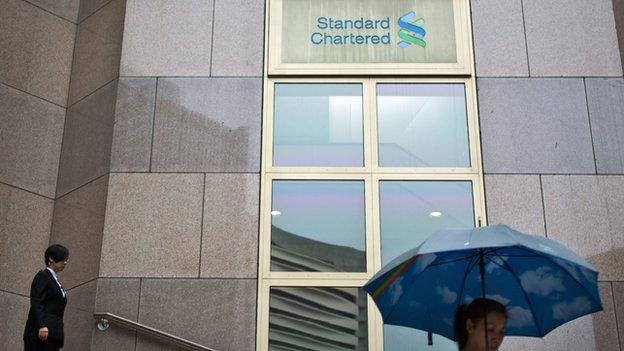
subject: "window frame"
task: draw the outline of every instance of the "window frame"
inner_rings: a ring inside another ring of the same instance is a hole
[[[475,226],[485,222],[485,209],[476,100],[474,79],[462,77],[408,77],[404,78],[392,77],[357,78],[304,78],[286,77],[270,78],[265,79],[263,120],[260,217],[258,275],[257,343],[256,348],[260,351],[268,351],[269,329],[269,304],[271,287],[310,287],[323,286],[346,287],[362,287],[381,267],[381,255],[379,182],[384,180],[427,181],[470,181],[472,185]],[[366,244],[366,272],[345,273],[329,272],[270,272],[271,246],[270,238],[271,227],[272,181],[280,179],[297,180],[359,180],[364,181]],[[422,167],[379,167],[377,163],[377,131],[376,86],[380,83],[424,84],[447,83],[463,83],[465,87],[471,167],[426,168]],[[274,97],[274,85],[282,83],[311,83],[315,84],[358,83],[363,84],[363,97],[364,167],[276,167],[272,165]],[[383,350],[383,325],[381,317],[372,299],[368,296],[368,326],[369,350]]]
[[[412,77],[406,78],[389,77],[359,78],[313,78],[309,77],[301,78],[281,77],[279,78],[269,78],[265,84],[263,124],[262,159],[262,171],[268,173],[364,173],[410,174],[414,173],[423,174],[455,173],[460,174],[473,174],[479,172],[481,161],[479,143],[474,143],[478,138],[478,125],[476,103],[476,91],[474,80],[470,78],[444,77],[430,78],[423,77],[419,78]],[[465,89],[467,128],[469,145],[470,167],[379,167],[378,162],[377,96],[376,89],[377,84],[463,84]],[[351,84],[362,84],[363,137],[364,167],[285,167],[273,166],[273,134],[274,126],[273,115],[275,108],[275,102],[274,93],[276,84],[334,84],[338,83]]]
[[[281,48],[281,15],[275,7],[285,0],[265,0],[265,6],[262,134],[261,145],[259,242],[257,287],[256,350],[267,351],[269,338],[269,304],[271,287],[362,287],[374,273],[381,268],[381,250],[379,210],[379,180],[419,180],[428,181],[461,180],[472,182],[475,226],[487,224],[479,127],[470,4],[469,0],[453,0],[454,6],[457,57],[458,62],[454,64],[421,63],[313,64],[284,64],[278,61]],[[366,247],[367,273],[274,272],[270,272],[271,183],[275,179],[365,179]],[[459,83],[465,84],[469,144],[470,167],[426,168],[400,167],[378,167],[377,162],[378,153],[376,139],[377,132],[376,83]],[[362,83],[362,92],[364,167],[274,167],[272,150],[274,99],[274,86],[278,83]],[[372,298],[368,295],[368,350],[383,350],[383,321]]]

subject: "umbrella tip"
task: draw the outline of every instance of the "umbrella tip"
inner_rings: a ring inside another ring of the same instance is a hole
[[[428,332],[428,345],[431,346],[433,345],[432,334],[432,332]]]

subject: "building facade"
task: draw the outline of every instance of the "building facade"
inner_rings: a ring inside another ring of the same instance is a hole
[[[218,350],[453,350],[452,342],[434,338],[434,347],[427,347],[422,333],[383,327],[375,308],[359,287],[382,265],[438,227],[505,223],[521,231],[548,236],[581,254],[598,269],[604,311],[568,323],[542,339],[507,337],[502,350],[624,350],[624,43],[624,0],[406,0],[402,1],[342,0],[0,0],[0,275],[0,337],[6,350],[21,350],[31,277],[43,266],[43,252],[50,243],[62,243],[71,250],[70,266],[59,276],[68,293],[65,350],[175,350],[166,344],[113,325],[103,332],[96,329],[93,312],[110,312]],[[408,25],[394,29],[399,17]],[[411,24],[427,29],[422,36]],[[414,227],[420,236],[405,236]]]

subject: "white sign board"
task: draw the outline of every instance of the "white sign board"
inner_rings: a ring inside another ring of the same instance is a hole
[[[435,69],[447,70],[449,74],[470,73],[467,62],[470,57],[469,46],[469,27],[466,15],[466,0],[270,0],[269,19],[269,74],[292,73],[313,73],[376,72],[397,73],[405,70],[425,71]]]

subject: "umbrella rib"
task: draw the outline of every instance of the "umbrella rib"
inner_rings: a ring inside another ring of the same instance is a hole
[[[508,255],[506,254],[503,256],[508,257],[514,257],[527,258],[531,258],[540,257],[537,255]],[[495,255],[498,256],[497,252]]]
[[[500,258],[505,266],[507,266],[507,270],[510,271],[512,276],[520,286],[520,289],[525,297],[530,309],[531,309],[531,315],[533,318],[535,325],[536,328],[540,336],[542,336],[542,332],[538,322],[535,316],[534,308],[532,302],[529,298],[522,284],[518,278],[517,274],[505,261],[502,257],[497,254],[495,255]]]
[[[495,264],[502,268],[503,269],[513,274],[515,274],[515,273],[511,271],[505,266],[504,266],[497,262],[491,259],[490,257],[486,256],[485,258],[490,262]],[[502,259],[500,256],[496,255],[498,257]]]
[[[498,251],[512,247],[516,248],[520,250],[524,250],[527,249],[523,246],[515,245],[514,246],[510,246],[498,247],[493,249],[489,252],[487,253],[494,253],[496,256],[498,253]],[[505,257],[536,257],[539,255],[535,254],[529,255],[530,254],[505,254]]]
[[[407,290],[401,295],[388,314],[381,317],[385,317],[382,319],[387,319],[391,317],[391,316],[394,312],[396,308],[400,303],[402,299],[406,296],[409,289],[405,289]],[[414,279],[423,273],[430,267],[433,265],[429,264],[428,266],[419,273],[413,277]],[[449,252],[444,256],[439,259],[442,259],[448,257],[452,252],[453,251]],[[409,286],[410,290],[413,285],[413,284]]]
[[[476,265],[478,261],[478,260],[473,261],[475,262],[468,262],[467,267],[463,277],[462,282],[458,296],[458,305],[457,303],[456,312],[462,302],[462,296],[464,291],[466,279],[468,275]],[[471,259],[475,259],[476,257],[474,254],[471,258]]]
[[[433,264],[428,265],[430,266],[436,266],[440,265],[453,263],[465,260],[467,260],[471,259],[475,257],[474,255],[470,256],[451,260],[450,261],[440,262]]]
[[[538,256],[543,258],[549,261],[556,266],[560,268],[575,282],[589,295],[590,295],[594,303],[596,303],[600,306],[602,307],[602,305],[600,301],[596,301],[594,297],[581,282],[580,282],[568,271],[560,265],[555,262],[551,258],[540,253],[535,251],[531,250],[533,252]]]

